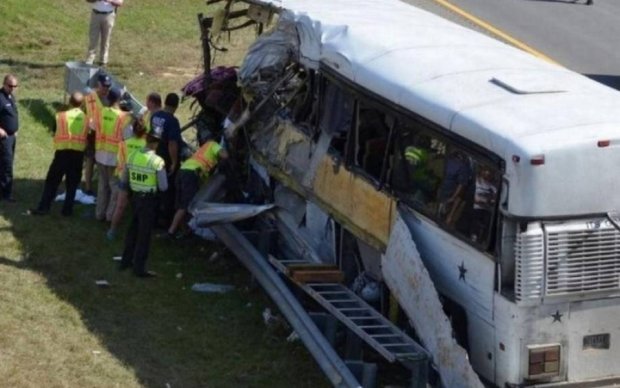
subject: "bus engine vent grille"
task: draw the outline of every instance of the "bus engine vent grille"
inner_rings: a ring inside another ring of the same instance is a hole
[[[620,290],[620,234],[607,219],[594,220],[550,225],[544,225],[547,236],[546,249],[546,283],[545,292],[546,296],[580,295],[584,296],[596,293],[614,293]]]
[[[518,234],[515,244],[515,299],[519,302],[528,302],[539,301],[543,298],[544,280],[544,236],[543,231],[539,224],[530,224],[527,231]]]

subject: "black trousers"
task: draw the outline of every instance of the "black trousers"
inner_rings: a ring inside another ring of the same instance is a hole
[[[58,150],[55,153],[47,174],[41,199],[38,206],[38,210],[49,211],[52,203],[56,195],[57,190],[64,176],[66,191],[62,214],[69,216],[72,212],[77,188],[81,180],[84,152],[72,150]]]
[[[156,220],[159,201],[157,196],[153,194],[145,195],[138,193],[132,193],[131,198],[131,204],[133,212],[130,225],[126,235],[125,244],[122,258],[121,265],[125,267],[133,266],[134,273],[138,275],[146,273],[146,262],[148,257],[151,241],[152,231]]]
[[[13,168],[16,140],[15,135],[10,135],[0,140],[0,196],[4,199],[8,199],[12,197],[13,179]]]
[[[167,228],[171,223],[173,218],[176,211],[175,204],[176,183],[176,179],[178,172],[178,170],[168,176],[168,189],[161,193],[160,200],[160,209],[159,220],[159,224]]]

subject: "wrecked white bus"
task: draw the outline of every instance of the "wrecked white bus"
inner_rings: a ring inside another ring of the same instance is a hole
[[[238,73],[246,112],[230,129],[238,151],[246,148],[253,182],[249,190],[251,199],[276,203],[289,231],[295,229],[311,254],[290,248],[299,242],[282,242],[281,256],[298,257],[302,254],[336,265],[343,274],[342,282],[370,302],[385,301],[387,293],[400,305],[401,322],[410,320],[437,368],[447,367],[452,348],[445,348],[445,316],[436,309],[440,300],[456,339],[467,352],[470,365],[483,380],[497,386],[581,384],[605,385],[620,378],[620,229],[615,209],[620,209],[619,185],[620,93],[559,66],[545,62],[512,47],[395,0],[288,0],[280,1],[250,1],[250,16],[263,23],[274,10],[279,14],[276,26],[253,43]],[[378,309],[389,314],[388,303],[377,303]]]

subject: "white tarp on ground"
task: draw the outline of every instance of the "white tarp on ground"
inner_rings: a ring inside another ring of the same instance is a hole
[[[447,387],[484,387],[470,365],[466,351],[458,345],[452,336],[452,328],[449,320],[444,312],[436,290],[422,261],[412,239],[410,230],[399,214],[394,224],[386,253],[382,258],[382,269],[384,280],[412,323],[425,348],[432,354],[434,364],[438,368],[443,385]]]

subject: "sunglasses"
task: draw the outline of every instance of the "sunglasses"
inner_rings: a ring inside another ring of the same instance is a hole
[[[6,84],[7,87],[12,88],[17,88],[18,86],[18,84]]]

